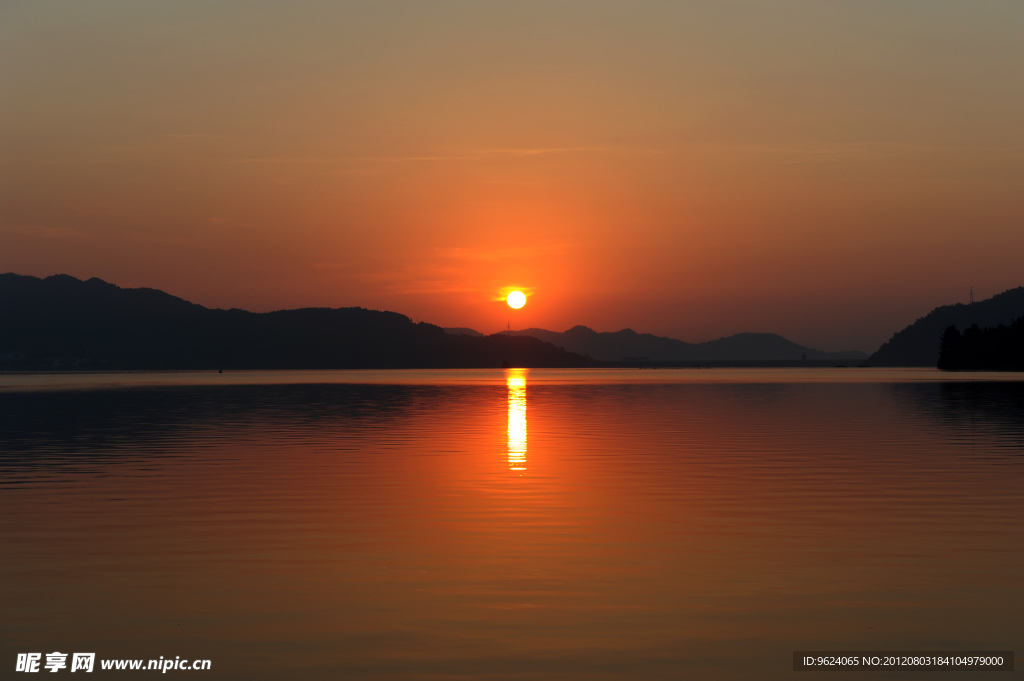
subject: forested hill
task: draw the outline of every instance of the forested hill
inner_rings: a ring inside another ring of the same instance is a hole
[[[952,325],[961,331],[975,325],[982,327],[996,327],[1000,325],[1009,325],[1014,320],[1024,315],[1024,287],[1018,287],[1004,292],[982,301],[969,304],[959,304],[937,307],[923,317],[896,333],[869,358],[867,364],[874,366],[937,366],[941,341],[944,331]]]
[[[122,288],[95,278],[84,281],[63,274],[44,278],[0,273],[0,368],[11,370],[88,369],[92,370],[424,368],[499,367],[577,367],[597,364],[592,360],[530,337],[452,335],[429,323],[414,323],[402,314],[358,308],[308,308],[263,313],[205,308],[152,288]]]
[[[942,337],[937,368],[950,371],[1024,371],[1024,316],[1007,326],[1002,325],[992,328],[967,327],[962,334],[955,326],[948,327]]]

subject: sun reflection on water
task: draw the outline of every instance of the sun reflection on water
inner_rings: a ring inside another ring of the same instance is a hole
[[[517,471],[522,471],[526,469],[527,435],[526,414],[526,369],[510,369],[507,373],[508,405],[508,455],[509,469]]]

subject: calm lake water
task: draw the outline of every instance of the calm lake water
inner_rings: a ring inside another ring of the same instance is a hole
[[[98,658],[204,658],[213,661],[209,672],[167,674],[215,679],[791,679],[793,650],[1024,650],[1024,384],[1010,375],[947,376],[936,371],[841,370],[461,371],[0,376],[0,666],[13,670],[18,652],[95,651]],[[928,678],[930,673],[805,672],[797,678]],[[996,679],[1013,674],[957,672],[941,677]],[[101,672],[99,677],[132,678],[129,672]]]

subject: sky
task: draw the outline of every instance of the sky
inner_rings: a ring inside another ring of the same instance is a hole
[[[873,351],[896,331],[939,305],[984,298],[1024,283],[1024,4],[1017,0],[700,1],[514,0],[243,1],[239,0],[5,0],[0,6],[0,272],[45,276],[58,273],[162,290],[207,306],[256,310],[319,306],[390,309],[417,320],[494,332],[509,326],[564,330],[580,323],[603,332],[626,328],[697,342],[745,331],[773,332],[818,349]],[[528,305],[515,312],[499,299],[511,287],[528,293]]]

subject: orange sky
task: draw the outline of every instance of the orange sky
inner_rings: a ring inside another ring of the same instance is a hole
[[[579,323],[605,331],[628,327],[697,342],[741,331],[771,331],[818,348],[873,350],[894,331],[940,304],[966,300],[968,286],[981,298],[1024,283],[1024,6],[1015,0],[825,3],[599,1],[431,2],[34,2],[14,0],[0,6],[0,271],[100,277],[123,286],[153,286],[208,306],[261,310],[305,306],[361,306],[397,310],[419,320],[492,332],[511,324],[562,330]],[[529,289],[531,301],[518,313],[493,298],[506,285]]]

